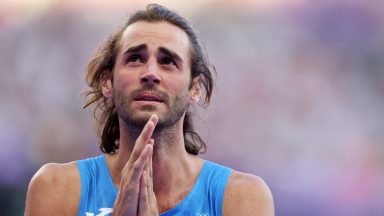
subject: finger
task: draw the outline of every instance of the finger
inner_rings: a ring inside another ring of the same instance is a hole
[[[147,184],[147,172],[144,170],[141,176],[140,181],[140,186],[139,197],[138,202],[139,200],[138,207],[138,215],[141,215],[145,213],[148,208],[148,201]]]
[[[146,145],[144,149],[137,160],[133,163],[132,170],[132,180],[137,181],[138,181],[144,169],[144,168],[148,162],[152,151],[153,151],[153,147],[150,145]]]
[[[152,150],[148,157],[147,161],[144,167],[143,172],[149,173],[148,172],[150,160],[153,150]],[[148,180],[148,177],[145,178]],[[147,173],[146,175],[148,175]]]
[[[148,168],[147,181],[147,189],[148,199],[149,205],[151,209],[151,212],[155,212],[156,215],[158,213],[158,209],[156,197],[154,192],[153,183],[153,150],[149,158]],[[152,139],[151,138],[150,142],[153,146],[154,143],[154,140]]]
[[[153,133],[155,127],[158,121],[158,117],[155,114],[151,116],[147,123],[144,127],[143,130],[137,139],[131,156],[130,161],[135,161],[140,154],[140,153],[149,141]]]
[[[150,177],[149,181],[150,179],[152,182],[153,178],[153,163],[152,165],[153,157],[153,152],[152,150],[149,160],[149,173],[148,173]],[[150,146],[151,144],[153,149],[154,147],[154,139],[151,138],[149,142]]]
[[[158,116],[156,114],[152,114],[151,119],[150,117],[150,122],[151,120],[154,124],[155,126],[157,124],[158,120]]]
[[[152,160],[153,150],[149,156],[147,167],[147,173],[146,171],[147,175],[147,186],[148,194],[150,194],[153,190],[153,186],[152,169]],[[152,138],[151,140],[153,140]]]
[[[119,187],[118,197],[126,197],[118,199],[118,206],[125,206],[124,209],[129,210],[134,210],[135,214],[137,213],[141,185],[140,181],[140,177],[144,171],[145,167],[148,167],[149,158],[152,153],[153,149],[151,145],[146,145],[146,146],[139,157],[132,165],[133,166],[128,166],[122,177],[122,181]]]
[[[154,144],[154,140],[155,139],[151,138],[148,143],[149,144],[153,146]]]
[[[143,129],[143,130],[139,137],[143,142],[148,143],[148,142],[152,135],[155,127],[157,125],[158,119],[157,115],[155,114],[153,114],[148,121]]]

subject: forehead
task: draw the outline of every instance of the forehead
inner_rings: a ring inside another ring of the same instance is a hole
[[[141,44],[147,44],[150,50],[152,49],[156,49],[159,47],[165,47],[177,53],[183,57],[181,58],[187,58],[190,49],[189,39],[186,33],[180,28],[167,22],[153,22],[139,21],[132,24],[125,29],[122,35],[121,42],[120,40],[122,51],[132,46],[135,46]]]

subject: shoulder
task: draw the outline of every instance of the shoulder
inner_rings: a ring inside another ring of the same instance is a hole
[[[274,216],[274,207],[272,194],[264,180],[257,176],[236,171],[233,171],[228,181],[224,196],[223,207],[223,215],[251,215],[270,216]]]
[[[80,197],[80,192],[81,188],[80,177],[76,162],[69,163],[63,164],[50,163],[41,167],[32,178],[28,187],[26,207],[26,215],[30,216],[39,215],[73,215],[77,214],[77,210]]]

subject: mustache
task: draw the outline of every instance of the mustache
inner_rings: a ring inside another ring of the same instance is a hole
[[[132,100],[138,96],[140,94],[144,92],[149,92],[154,93],[160,96],[164,102],[168,102],[169,101],[169,97],[168,94],[156,88],[149,86],[144,86],[140,88],[132,91],[130,99]]]

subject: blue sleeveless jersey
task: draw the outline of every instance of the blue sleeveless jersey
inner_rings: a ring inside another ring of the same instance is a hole
[[[175,207],[159,215],[164,216],[217,216],[222,216],[222,205],[225,188],[228,180],[231,173],[231,169],[206,160],[205,160],[197,181],[188,195]],[[78,211],[78,216],[108,216],[112,215],[112,210],[117,194],[117,190],[113,182],[108,169],[105,156],[104,155],[96,157],[77,161],[81,179],[81,190],[80,205]]]

